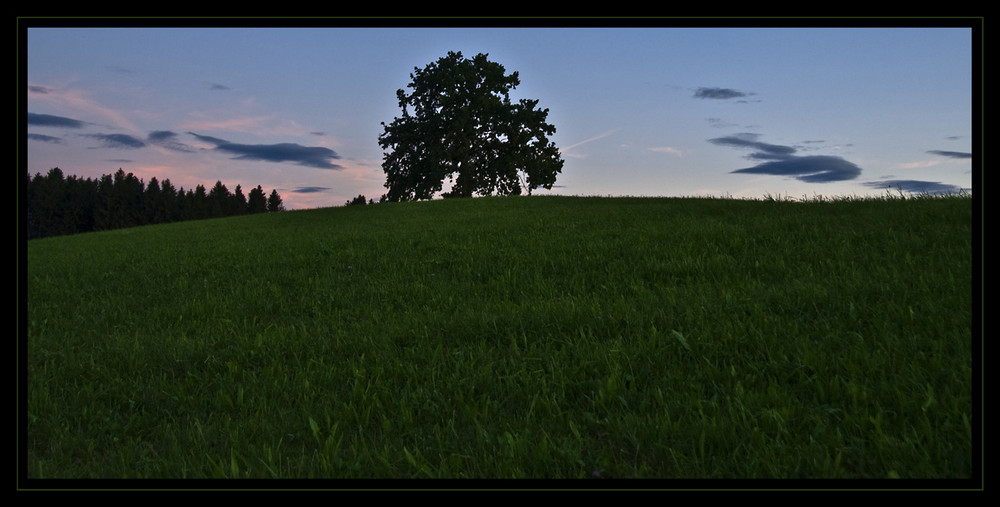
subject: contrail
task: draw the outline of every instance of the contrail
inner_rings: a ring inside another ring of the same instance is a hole
[[[562,149],[562,151],[566,151],[580,146],[609,136],[621,129],[613,129],[584,140],[569,146]]]

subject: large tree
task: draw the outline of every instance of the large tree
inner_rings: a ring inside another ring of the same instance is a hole
[[[474,195],[516,195],[540,187],[550,189],[563,165],[558,149],[547,137],[555,134],[555,127],[545,122],[549,109],[536,109],[538,100],[523,99],[512,104],[509,94],[520,83],[517,71],[507,75],[502,65],[488,60],[485,53],[470,59],[463,58],[461,52],[449,52],[447,56],[411,73],[410,94],[401,89],[396,93],[403,114],[387,125],[383,122],[384,131],[378,142],[385,151],[382,167],[386,175],[387,201],[429,199],[442,190],[447,178],[452,187],[445,197],[470,197]]]

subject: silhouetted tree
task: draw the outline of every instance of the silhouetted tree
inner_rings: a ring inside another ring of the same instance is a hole
[[[352,199],[347,201],[345,205],[365,205],[367,202],[364,196],[365,195],[358,195],[358,196]]]
[[[202,219],[210,217],[209,212],[208,201],[205,186],[198,184],[189,196],[189,203],[192,219]]]
[[[259,184],[256,188],[251,189],[248,199],[248,212],[252,214],[255,213],[262,213],[267,211],[267,197]]]
[[[384,132],[379,138],[379,144],[385,151],[382,167],[386,175],[387,198],[391,201],[428,199],[442,190],[446,177],[453,185],[445,197],[470,197],[474,195],[514,195],[540,187],[551,188],[563,165],[558,149],[547,137],[555,134],[555,127],[545,122],[549,109],[534,109],[539,101],[524,99],[512,104],[508,93],[520,83],[517,71],[505,76],[503,65],[488,60],[486,54],[479,54],[471,59],[463,59],[461,52],[449,52],[447,56],[410,74],[412,92],[408,96],[402,88],[396,93],[403,114],[388,125],[383,122]]]
[[[163,215],[164,206],[162,200],[160,184],[156,177],[152,177],[145,188],[145,193],[143,197],[143,205],[145,217],[145,223],[153,224],[165,221]]]
[[[46,176],[35,176],[34,191],[36,200],[33,208],[34,212],[34,218],[37,219],[39,235],[43,236],[62,234],[61,226],[63,219],[63,208],[62,203],[65,192],[65,182],[62,171],[58,167],[49,170]]]
[[[113,176],[101,178],[98,189],[100,195],[98,201],[100,207],[98,215],[99,229],[115,229],[134,226],[143,224],[143,218],[142,201],[144,188],[142,182],[131,173],[126,173],[120,168]]]
[[[214,217],[228,216],[230,208],[229,203],[230,194],[227,188],[221,181],[217,181],[208,194],[209,212],[209,216]]]
[[[64,211],[64,218],[67,228],[64,233],[71,234],[94,231],[94,211],[97,199],[97,183],[90,179],[82,179],[75,176],[71,176],[66,179],[66,190],[63,201]]]
[[[247,198],[243,193],[240,185],[237,184],[232,195],[230,196],[229,205],[230,215],[239,215],[246,214],[248,205]]]
[[[180,219],[178,212],[178,201],[179,195],[177,189],[174,188],[169,179],[164,179],[160,185],[161,189],[160,194],[162,204],[161,215],[163,222],[172,222]]]
[[[113,180],[111,174],[103,174],[98,181],[97,190],[97,198],[95,208],[95,230],[105,230],[113,228],[111,213],[111,196],[113,189]]]
[[[284,211],[282,200],[276,190],[272,190],[272,193],[268,196],[267,209],[270,212]]]

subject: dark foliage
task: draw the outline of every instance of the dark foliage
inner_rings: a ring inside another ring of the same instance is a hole
[[[546,122],[548,109],[536,109],[537,100],[523,99],[514,104],[508,94],[520,83],[517,71],[506,75],[502,65],[488,60],[484,53],[465,60],[460,52],[449,52],[447,56],[411,74],[410,95],[401,89],[396,92],[402,115],[386,126],[378,141],[384,150],[383,170],[386,175],[387,200],[394,201],[429,199],[442,190],[446,179],[452,187],[443,197],[470,197],[474,195],[516,195],[539,187],[551,188],[563,165],[558,149],[547,137],[555,134],[555,127]]]
[[[26,186],[25,226],[28,239],[145,225],[284,210],[280,196],[275,190],[267,197],[259,185],[251,190],[248,197],[243,194],[241,186],[237,185],[232,193],[220,180],[208,192],[202,184],[186,191],[182,188],[175,188],[168,179],[151,178],[148,184],[121,169],[112,175],[106,174],[95,180],[63,175],[62,169],[54,168],[45,175],[28,176]]]

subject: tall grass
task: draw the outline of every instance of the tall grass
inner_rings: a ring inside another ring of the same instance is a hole
[[[974,473],[972,204],[969,198],[786,200],[518,197],[357,206],[180,223],[30,241],[27,246],[26,390],[25,471],[29,478],[966,478]]]

